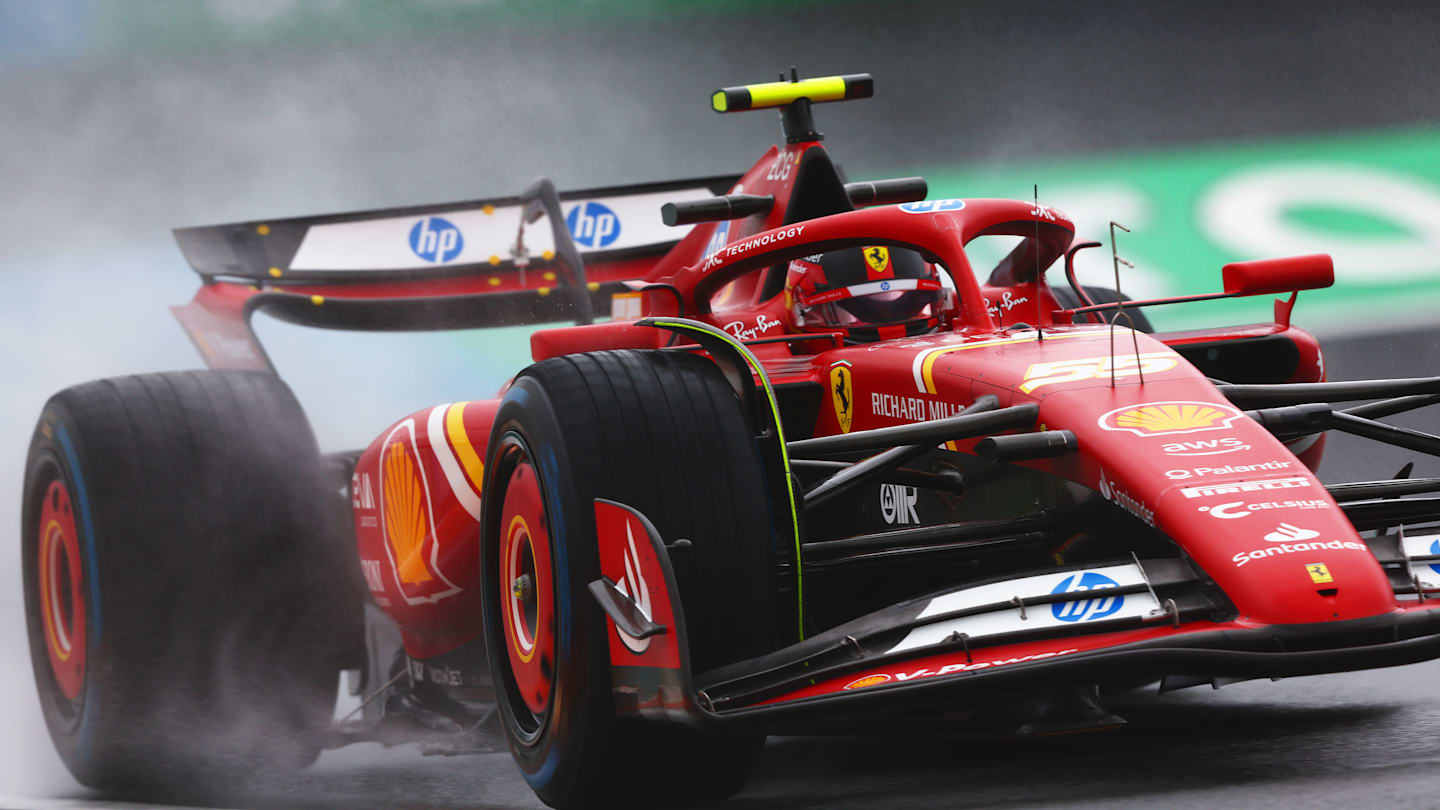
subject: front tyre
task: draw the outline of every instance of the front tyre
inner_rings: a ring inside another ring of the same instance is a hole
[[[764,739],[757,735],[726,735],[617,718],[612,698],[607,624],[586,587],[599,573],[593,499],[603,496],[644,512],[665,540],[688,539],[688,549],[670,556],[689,633],[692,667],[698,672],[770,651],[780,638],[774,540],[760,455],[737,398],[713,362],[682,353],[623,351],[564,356],[533,365],[515,380],[498,409],[488,447],[482,533],[482,576],[486,637],[500,714],[514,759],[539,798],[556,808],[605,804],[618,798],[643,804],[723,798],[739,790]]]

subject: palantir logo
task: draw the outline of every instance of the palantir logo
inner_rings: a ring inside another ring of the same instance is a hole
[[[1086,622],[1098,620],[1114,614],[1120,610],[1124,602],[1124,595],[1114,595],[1093,599],[1082,599],[1071,601],[1054,603],[1051,607],[1054,618],[1066,622]],[[1118,583],[1109,577],[1095,572],[1084,572],[1066,577],[1052,590],[1051,594],[1078,593],[1099,589],[1118,587]]]
[[[619,219],[613,210],[599,202],[589,201],[576,206],[571,210],[566,219],[567,226],[575,242],[580,246],[592,249],[605,247],[615,242],[620,233],[621,227]]]
[[[444,263],[456,258],[464,248],[464,239],[459,229],[452,222],[440,217],[427,217],[417,222],[412,228],[409,235],[409,243],[413,252],[422,259],[435,263]]]

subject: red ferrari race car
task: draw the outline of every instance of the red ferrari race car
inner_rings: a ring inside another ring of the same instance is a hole
[[[619,784],[630,801],[689,803],[739,791],[766,735],[917,726],[940,719],[952,731],[1025,734],[1109,729],[1123,721],[1103,708],[1100,686],[1159,683],[1160,689],[1397,665],[1440,657],[1440,536],[1403,528],[1440,519],[1440,487],[1440,478],[1321,485],[1314,474],[1330,429],[1440,456],[1440,438],[1377,420],[1440,400],[1440,378],[1327,382],[1318,341],[1290,321],[1297,292],[1332,284],[1327,255],[1263,259],[1224,266],[1218,294],[1142,301],[1075,282],[1075,228],[1064,213],[1031,200],[929,199],[922,178],[846,183],[816,133],[811,106],[872,95],[868,75],[790,80],[717,90],[716,112],[779,109],[785,138],[743,175],[559,193],[543,179],[517,197],[177,230],[177,241],[204,283],[192,302],[173,311],[211,368],[89,382],[56,394],[42,412],[29,453],[23,499],[23,558],[31,656],[53,743],[78,780],[95,786],[156,787],[311,761],[321,749],[362,740],[417,741],[433,752],[508,750],[539,798],[559,808],[599,801]],[[250,330],[255,312],[313,328],[424,331],[570,321],[532,334],[533,359],[495,397],[444,403],[398,418],[361,451],[321,455],[304,413]],[[1277,294],[1273,323],[1154,334],[1141,309],[1190,299]],[[338,676],[345,671],[360,708],[334,721]],[[982,239],[1009,249],[988,273],[971,265]]]

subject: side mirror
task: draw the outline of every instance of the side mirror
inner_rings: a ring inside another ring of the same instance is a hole
[[[1329,254],[1312,254],[1300,256],[1230,263],[1223,266],[1222,277],[1226,296],[1245,296],[1292,292],[1300,290],[1330,287],[1334,282],[1333,260]]]

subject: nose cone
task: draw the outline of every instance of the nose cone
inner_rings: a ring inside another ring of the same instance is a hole
[[[1394,593],[1383,570],[1334,501],[1307,470],[1280,475],[1251,475],[1242,480],[1188,481],[1165,491],[1157,511],[1158,524],[1185,549],[1228,595],[1244,620],[1276,624],[1338,621],[1380,614],[1394,610]]]
[[[1064,414],[1090,459],[1099,464],[1098,490],[1104,497],[1170,537],[1226,592],[1244,620],[1279,624],[1341,621],[1394,611],[1395,596],[1384,571],[1341,510],[1310,470],[1270,433],[1227,402],[1202,378],[1181,378],[1111,391],[1091,389],[1086,397],[1052,396],[1041,406],[1071,405]],[[1097,415],[1084,419],[1085,408]]]

